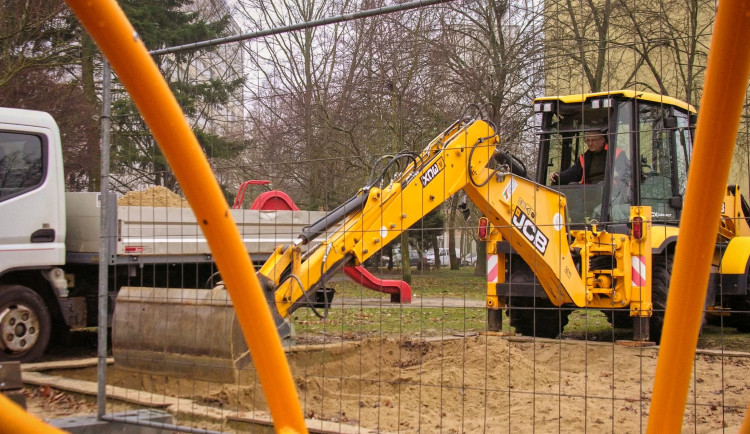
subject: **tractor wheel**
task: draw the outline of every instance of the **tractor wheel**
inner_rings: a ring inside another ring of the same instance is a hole
[[[633,327],[633,317],[630,316],[630,309],[614,309],[609,311],[603,311],[612,327],[615,328],[629,329]]]
[[[664,321],[664,316],[666,307],[667,297],[671,277],[672,269],[673,255],[671,254],[659,257],[653,256],[652,277],[652,301],[653,311],[650,324],[650,339],[658,344],[660,342]]]
[[[509,316],[511,325],[515,328],[516,332],[526,336],[530,336],[546,338],[556,338],[567,324],[570,310],[557,308],[546,298],[523,297],[511,295],[508,299],[507,312]],[[524,262],[521,266],[512,267],[514,271],[510,277],[510,283],[534,283],[534,275],[529,267]]]
[[[750,292],[744,296],[735,297],[735,299],[731,305],[731,315],[725,320],[725,324],[729,326],[734,327],[741,333],[750,333]]]
[[[35,292],[27,287],[19,285],[0,285],[0,361],[18,361],[25,363],[37,361],[45,352],[50,339],[51,319],[47,308],[42,298]]]
[[[535,299],[530,297],[514,297],[508,307],[509,316],[511,325],[515,328],[516,332],[526,336],[531,336],[545,338],[555,338],[560,335],[568,322],[568,318],[571,312],[569,309],[561,308],[554,305],[548,300],[539,298]]]

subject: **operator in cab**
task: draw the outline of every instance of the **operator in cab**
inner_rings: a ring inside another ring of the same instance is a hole
[[[608,143],[606,131],[598,130],[591,130],[584,133],[584,141],[588,149],[578,158],[572,166],[567,169],[560,172],[554,172],[550,174],[549,179],[552,184],[567,184],[571,183],[590,184],[595,184],[604,181]]]

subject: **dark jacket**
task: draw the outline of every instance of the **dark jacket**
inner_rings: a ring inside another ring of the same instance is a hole
[[[564,185],[574,182],[584,184],[588,184],[601,182],[604,178],[608,145],[605,145],[605,149],[598,153],[594,153],[588,150],[579,156],[574,165],[559,173],[559,183]],[[617,148],[617,158],[621,156],[621,151]]]

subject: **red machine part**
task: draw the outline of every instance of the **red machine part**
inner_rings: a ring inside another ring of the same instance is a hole
[[[346,275],[355,282],[369,289],[384,293],[391,294],[391,302],[398,303],[411,303],[412,297],[412,292],[410,286],[407,282],[398,280],[382,280],[376,277],[368,271],[362,266],[351,267],[346,265],[343,269]]]
[[[249,180],[244,182],[239,186],[238,191],[231,209],[240,209],[243,201],[246,190],[249,185],[267,185],[271,182],[267,180]]]
[[[299,209],[291,198],[284,192],[277,190],[272,190],[260,194],[253,203],[250,208],[252,210],[284,210],[299,211]]]
[[[291,198],[285,193],[279,190],[270,190],[262,193],[258,195],[249,209],[254,210],[267,210],[265,211],[280,210],[299,211],[299,209]],[[271,183],[267,180],[249,180],[244,182],[240,186],[231,209],[240,209],[242,205],[248,185],[267,185]]]

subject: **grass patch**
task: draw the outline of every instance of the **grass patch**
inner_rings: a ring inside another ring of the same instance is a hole
[[[698,341],[698,348],[722,349],[726,351],[737,351],[746,352],[750,351],[750,333],[738,333],[735,328],[727,327],[723,328],[718,326],[704,326],[701,331]]]
[[[353,307],[330,309],[328,319],[321,320],[308,309],[300,309],[293,314],[296,332],[300,335],[332,335],[353,338],[382,335],[437,336],[486,331],[486,310],[482,308],[449,307],[435,308],[420,308],[418,304],[400,306],[391,304],[389,295],[367,289],[347,279],[338,278],[334,285],[337,298],[341,297],[350,299],[383,298],[383,307]],[[485,300],[486,281],[484,276],[474,276],[474,267],[464,267],[459,270],[444,269],[424,271],[413,270],[411,287],[414,296],[425,298],[454,298],[470,300]],[[578,309],[571,313],[568,324],[563,331],[562,338],[599,341],[632,340],[632,329],[614,329],[603,312],[593,309]],[[722,328],[714,326],[707,326],[702,329],[697,348],[712,349],[723,349],[727,351],[748,351],[750,347],[750,334],[737,332],[734,328]],[[386,280],[400,280],[401,274],[397,271],[381,270],[373,273],[376,277]],[[512,331],[507,316],[504,316],[503,331]]]
[[[632,339],[632,330],[626,329],[613,329],[604,312],[593,309],[580,309],[572,312],[569,317],[569,321],[563,332],[562,337],[566,339],[573,339],[599,341],[628,340]]]
[[[440,336],[482,331],[486,330],[486,310],[482,308],[439,308],[386,307],[382,308],[347,308],[330,310],[328,318],[321,320],[308,310],[299,310],[293,315],[295,330],[300,336],[309,335],[329,334],[347,337],[354,337],[383,335],[396,336],[400,335],[419,336]],[[505,328],[511,330],[506,320]]]

